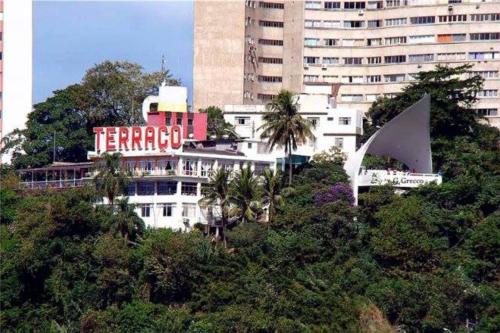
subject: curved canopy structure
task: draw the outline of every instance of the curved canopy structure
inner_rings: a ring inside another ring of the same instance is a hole
[[[356,200],[357,202],[358,186],[358,178],[362,162],[366,153],[381,156],[389,156],[403,163],[415,172],[420,173],[428,174],[432,172],[432,161],[430,139],[430,96],[425,94],[420,100],[411,106],[387,123],[370,137],[354,154],[350,155],[344,166],[345,169],[350,178]]]

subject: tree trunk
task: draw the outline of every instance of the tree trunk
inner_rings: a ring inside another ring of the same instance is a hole
[[[288,155],[289,173],[289,186],[293,185],[292,184],[292,172],[293,174],[292,167],[292,156],[291,145],[292,144],[288,143]]]

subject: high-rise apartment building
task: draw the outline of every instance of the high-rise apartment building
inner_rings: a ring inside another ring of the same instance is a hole
[[[17,128],[24,128],[28,115],[32,108],[32,0],[4,0],[0,2],[0,137],[2,138]],[[3,154],[1,157],[2,163],[10,161],[10,154]]]
[[[333,92],[339,105],[366,110],[378,96],[392,96],[399,93],[404,86],[413,80],[416,73],[434,68],[437,63],[453,65],[473,63],[473,74],[478,74],[485,78],[484,88],[475,107],[481,113],[489,117],[491,124],[500,125],[500,0],[395,0],[373,1],[288,1],[269,0],[263,1],[196,1],[194,12],[194,107],[202,108],[212,105],[265,103],[283,88],[297,92],[310,93]]]

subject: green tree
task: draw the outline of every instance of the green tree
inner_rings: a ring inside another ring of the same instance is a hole
[[[207,113],[207,135],[210,137],[214,136],[219,139],[227,135],[227,136],[232,138],[237,137],[233,126],[229,123],[225,121],[222,110],[219,108],[214,106],[210,106],[209,108],[199,110],[202,112]]]
[[[119,234],[123,237],[128,241],[136,241],[143,234],[145,229],[145,225],[142,219],[135,213],[133,205],[129,204],[127,196],[125,198],[118,200],[117,205],[118,210],[110,219],[111,231],[116,234]]]
[[[236,217],[238,221],[245,223],[254,222],[258,219],[261,209],[259,202],[260,194],[260,190],[257,178],[254,175],[249,165],[241,169],[235,176],[231,182],[230,187],[230,201],[232,205],[229,216]]]
[[[110,154],[105,152],[102,156],[102,161],[98,162],[97,173],[94,179],[98,192],[107,198],[110,205],[113,207],[116,198],[124,192],[127,181],[127,173],[121,168],[120,163],[121,153],[116,153]]]
[[[227,226],[229,221],[229,214],[231,194],[230,191],[230,172],[222,168],[220,168],[214,172],[210,178],[209,182],[205,188],[204,186],[203,197],[199,202],[200,206],[204,208],[208,208],[213,211],[215,207],[219,207],[220,212],[222,231],[222,239],[225,247],[227,246],[225,232]]]
[[[262,181],[261,185],[262,189],[262,200],[263,204],[267,206],[268,214],[268,226],[273,223],[275,217],[280,208],[284,203],[284,199],[282,195],[282,179],[280,171],[274,171],[266,167],[262,175]]]
[[[142,114],[142,102],[146,96],[158,93],[158,88],[161,82],[165,82],[171,85],[176,85],[180,82],[173,79],[168,71],[148,73],[139,65],[134,63],[105,61],[89,69],[84,76],[81,82],[56,91],[44,102],[34,105],[34,111],[29,114],[26,129],[16,130],[5,138],[4,149],[13,149],[13,163],[16,168],[24,168],[45,166],[55,161],[78,162],[87,160],[87,151],[92,150],[94,142],[93,128],[103,126],[125,126],[145,123]]]
[[[25,130],[15,130],[12,136],[17,138],[7,143],[5,148],[17,151],[13,155],[13,163],[16,168],[42,167],[56,161],[66,161],[79,162],[87,160],[87,151],[93,147],[93,139],[87,130],[88,122],[84,109],[77,102],[83,93],[81,85],[76,84],[61,90],[55,91],[53,96],[48,98],[45,102],[35,104],[33,112],[29,113]]]
[[[419,72],[416,76],[416,80],[403,88],[402,93],[393,98],[383,98],[378,100],[372,105],[367,114],[371,124],[367,129],[365,138],[371,136],[375,130],[383,125],[405,109],[420,99],[426,93],[431,96],[431,137],[436,138],[441,137],[450,138],[462,135],[470,135],[478,125],[477,120],[481,117],[471,108],[477,100],[477,93],[481,90],[483,79],[479,76],[468,76],[468,74],[473,65],[465,65],[453,67],[438,65],[434,70]]]
[[[287,156],[289,167],[289,186],[292,182],[292,152],[297,149],[297,146],[305,143],[307,139],[313,139],[314,137],[311,129],[313,125],[299,114],[297,101],[291,92],[283,90],[267,105],[267,110],[263,117],[264,124],[259,128],[262,130],[261,138],[268,139],[269,149],[272,150],[275,146],[284,147]]]

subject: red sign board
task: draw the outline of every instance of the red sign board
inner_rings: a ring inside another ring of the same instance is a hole
[[[180,126],[175,125],[173,126],[149,126],[141,127],[137,126],[129,127],[97,127],[93,129],[95,136],[95,149],[97,153],[112,152],[137,151],[162,151],[179,149],[182,145],[182,130]]]

